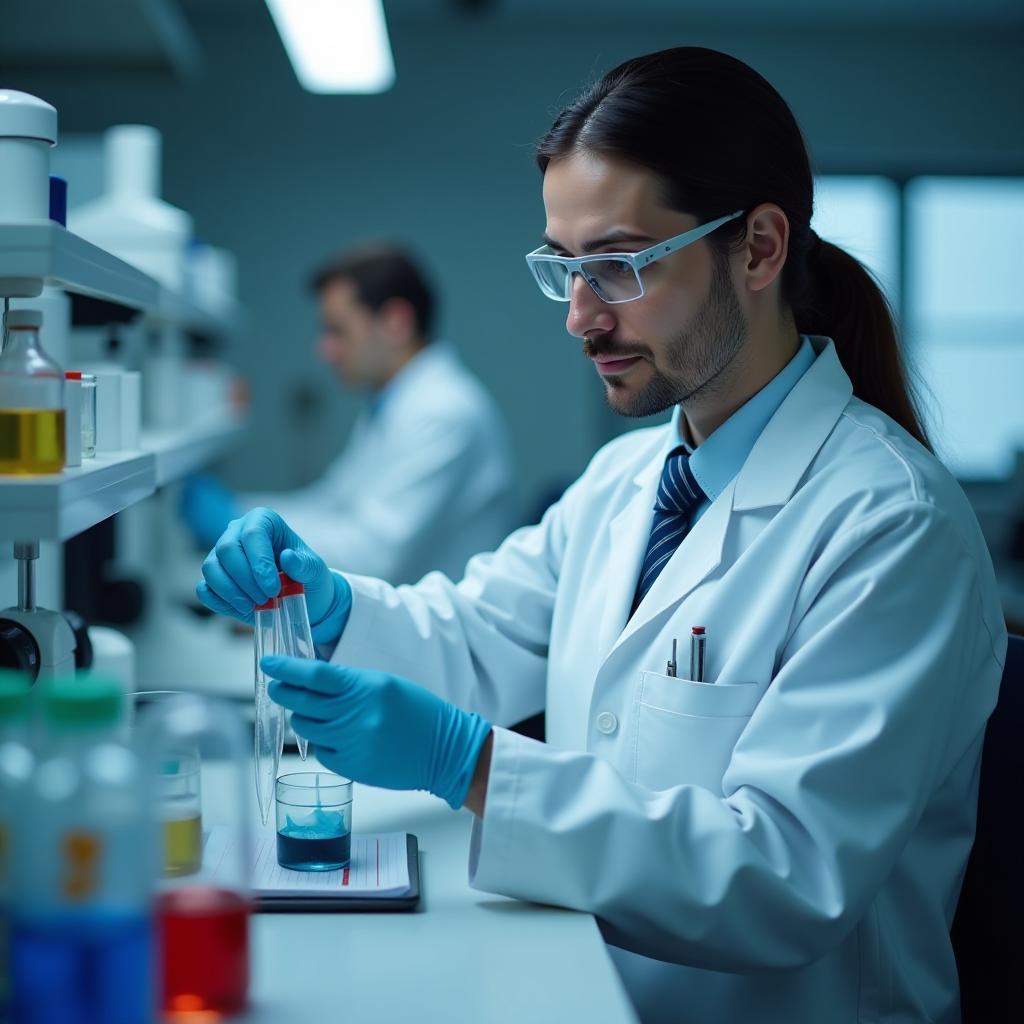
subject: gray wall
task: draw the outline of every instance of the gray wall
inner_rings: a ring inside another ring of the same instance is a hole
[[[530,146],[580,84],[628,55],[684,42],[723,48],[752,63],[786,95],[803,126],[818,172],[1022,172],[1024,164],[1024,64],[1019,30],[912,27],[763,29],[689,28],[685,22],[468,20],[437,17],[390,21],[399,80],[394,90],[380,97],[317,97],[301,91],[261,4],[245,16],[197,23],[207,66],[203,79],[185,85],[156,77],[15,76],[4,83],[40,94],[59,107],[63,132],[96,132],[113,123],[142,120],[160,127],[165,136],[164,195],[193,214],[202,237],[235,251],[251,327],[233,355],[251,378],[255,414],[249,438],[225,468],[233,482],[248,487],[284,487],[310,479],[340,447],[359,402],[340,394],[313,358],[314,310],[303,289],[309,267],[331,251],[367,235],[403,237],[431,262],[444,296],[443,330],[493,392],[510,421],[522,480],[520,502],[528,508],[548,480],[575,475],[598,445],[621,427],[605,409],[599,382],[562,326],[565,309],[536,294],[522,259],[543,229],[543,211]],[[296,393],[307,388],[316,399],[310,411],[297,415]]]

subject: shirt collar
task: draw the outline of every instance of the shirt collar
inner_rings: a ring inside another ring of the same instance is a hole
[[[690,455],[689,466],[710,501],[714,501],[739,472],[759,437],[790,391],[815,361],[816,355],[808,336],[801,336],[801,344],[795,356],[769,383],[743,405],[695,449],[682,440],[682,445]],[[672,448],[679,447],[681,439],[681,408],[676,406],[672,419]]]

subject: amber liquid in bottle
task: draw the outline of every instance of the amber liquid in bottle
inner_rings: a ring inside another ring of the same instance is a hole
[[[59,473],[65,466],[65,413],[63,409],[0,409],[0,475],[39,475]]]

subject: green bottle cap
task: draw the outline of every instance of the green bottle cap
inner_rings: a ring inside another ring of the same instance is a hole
[[[48,725],[72,729],[117,724],[122,715],[122,694],[120,686],[110,678],[91,676],[48,681],[43,691],[43,712]]]
[[[6,670],[0,670],[0,722],[18,721],[27,717],[30,706],[30,682],[28,677],[22,673]]]

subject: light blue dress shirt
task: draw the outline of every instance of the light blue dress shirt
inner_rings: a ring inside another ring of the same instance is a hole
[[[807,336],[801,336],[801,345],[794,357],[770,382],[742,406],[701,444],[695,449],[683,440],[683,445],[690,454],[689,465],[707,497],[694,512],[693,523],[697,521],[739,472],[765,427],[793,388],[815,361],[815,352]]]

